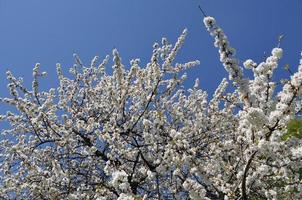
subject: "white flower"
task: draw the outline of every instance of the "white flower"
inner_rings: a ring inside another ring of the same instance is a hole
[[[123,189],[121,188],[120,187],[121,184],[124,190],[124,186],[126,186],[122,184],[126,183],[128,181],[127,178],[128,176],[126,172],[124,171],[115,171],[114,173],[113,171],[112,178],[111,184],[115,187],[117,188]]]
[[[302,158],[302,146],[298,147],[294,149],[291,150],[292,154],[295,158]]]
[[[152,123],[151,121],[147,119],[143,119],[143,124],[146,129],[151,128],[149,127],[153,124]]]
[[[268,122],[268,120],[264,113],[262,109],[258,108],[250,108],[248,109],[248,113],[247,117],[250,122],[254,125],[260,127],[264,125],[264,124]]]
[[[153,179],[155,177],[155,173],[149,170],[147,172],[148,179]]]
[[[205,17],[203,20],[204,23],[207,28],[210,27],[212,27],[215,23],[215,19],[213,17],[207,16],[209,17]]]
[[[280,48],[275,48],[272,50],[272,54],[273,56],[278,58],[279,60],[281,58],[283,54],[283,50]]]
[[[243,64],[246,69],[251,69],[256,67],[257,65],[253,60],[249,59],[247,60],[243,63]]]
[[[41,73],[41,76],[47,76],[47,71],[46,73],[45,71]]]
[[[123,194],[120,194],[117,200],[134,200],[133,196],[129,194],[121,193]]]
[[[269,167],[266,165],[263,164],[258,167],[258,172],[263,175],[267,174],[269,171]]]

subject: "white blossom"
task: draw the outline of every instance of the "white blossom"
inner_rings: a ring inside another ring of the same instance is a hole
[[[105,69],[110,64],[108,55],[101,62],[97,56],[86,66],[75,53],[75,65],[69,70],[70,74],[65,74],[64,66],[56,64],[59,87],[43,91],[40,86],[40,79],[47,78],[45,72],[40,72],[40,64],[36,64],[33,70],[32,87],[28,88],[24,85],[23,80],[14,76],[11,71],[6,72],[10,97],[1,98],[0,102],[9,105],[8,111],[0,115],[0,120],[7,124],[0,137],[0,197],[4,199],[109,199],[131,200],[138,199],[255,199],[259,198],[278,199],[285,197],[293,199],[302,199],[301,173],[302,143],[300,139],[293,137],[285,139],[288,122],[297,116],[301,109],[302,81],[302,58],[297,71],[279,87],[273,71],[277,68],[284,50],[275,47],[269,56],[258,64],[251,59],[245,61],[242,68],[226,35],[213,17],[204,17],[204,23],[207,29],[214,38],[214,46],[218,48],[219,59],[230,77],[222,79],[211,99],[206,91],[201,90],[197,78],[192,88],[185,87],[184,82],[189,77],[184,70],[199,64],[199,60],[185,63],[174,63],[187,34],[187,30],[183,31],[174,46],[164,37],[161,44],[155,42],[149,63],[145,64],[137,58],[130,61],[130,66],[123,63],[119,52],[114,48],[112,70]],[[249,69],[253,74],[248,77],[244,75],[244,69]]]
[[[249,59],[247,60],[243,63],[243,64],[246,69],[251,69],[257,66],[257,65],[253,60]]]
[[[283,54],[283,50],[280,48],[275,48],[272,50],[272,54],[273,56],[278,58],[279,60],[281,58]]]

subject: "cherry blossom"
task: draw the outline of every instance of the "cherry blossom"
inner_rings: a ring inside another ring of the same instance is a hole
[[[242,67],[226,35],[213,18],[205,16],[204,23],[206,28],[214,38],[214,45],[218,48],[220,61],[229,75],[228,79],[224,78],[212,97],[200,88],[198,78],[191,88],[185,89],[183,82],[187,79],[185,70],[200,64],[197,60],[184,63],[175,63],[175,59],[187,35],[187,29],[182,32],[175,45],[170,44],[167,39],[163,37],[161,44],[155,42],[149,64],[143,65],[139,59],[132,59],[129,64],[123,62],[117,49],[113,50],[112,73],[108,73],[107,66],[111,64],[109,55],[99,62],[99,57],[95,56],[87,67],[78,55],[74,55],[75,65],[65,75],[62,65],[56,64],[59,86],[43,92],[40,88],[40,79],[47,77],[47,72],[41,72],[40,64],[36,64],[33,70],[32,88],[25,87],[22,78],[15,77],[12,72],[7,71],[8,89],[11,97],[2,98],[1,102],[10,105],[12,109],[1,115],[0,119],[9,123],[9,128],[1,131],[0,166],[0,199],[115,199],[124,200],[147,199],[274,199],[302,199],[302,141],[293,136],[283,141],[282,137],[287,131],[287,123],[295,117],[301,106],[302,84],[302,58],[297,71],[287,80],[282,82],[283,86],[281,90],[276,89],[277,82],[273,78],[274,71],[282,57],[283,51],[279,46],[272,49],[271,55],[258,64],[251,59],[246,60]],[[244,70],[251,70],[253,77],[244,76]]]

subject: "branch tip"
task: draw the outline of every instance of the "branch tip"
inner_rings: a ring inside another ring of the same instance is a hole
[[[200,10],[204,17],[208,17],[207,16],[199,4],[198,6],[199,10]]]

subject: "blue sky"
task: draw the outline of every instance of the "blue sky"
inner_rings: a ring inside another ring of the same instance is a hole
[[[173,44],[184,28],[188,28],[189,34],[183,47],[178,56],[177,62],[193,60],[197,59],[201,61],[201,65],[188,71],[187,87],[193,84],[195,77],[200,79],[202,88],[212,93],[226,73],[218,60],[217,50],[213,46],[213,40],[204,28],[201,14],[197,6],[201,5],[208,15],[214,16],[229,38],[233,47],[237,49],[237,56],[242,61],[248,58],[252,58],[259,63],[262,59],[277,43],[277,37],[281,34],[285,35],[284,40],[281,45],[285,50],[281,65],[288,63],[294,72],[297,68],[300,52],[302,48],[302,30],[301,26],[302,16],[302,0],[296,0],[161,0],[70,0],[28,0],[24,1],[10,0],[0,0],[0,96],[7,96],[5,73],[6,69],[10,69],[14,74],[24,77],[26,85],[31,85],[32,68],[36,62],[41,63],[42,70],[49,73],[48,78],[41,83],[48,88],[56,86],[55,71],[55,63],[60,62],[66,70],[73,64],[72,52],[77,52],[87,65],[93,56],[98,55],[102,58],[111,52],[114,46],[118,49],[123,59],[123,63],[127,66],[131,58],[140,58],[144,64],[149,61],[152,50],[152,46],[155,41],[161,41],[161,37],[167,37]],[[280,69],[277,77],[284,76],[285,72]]]

